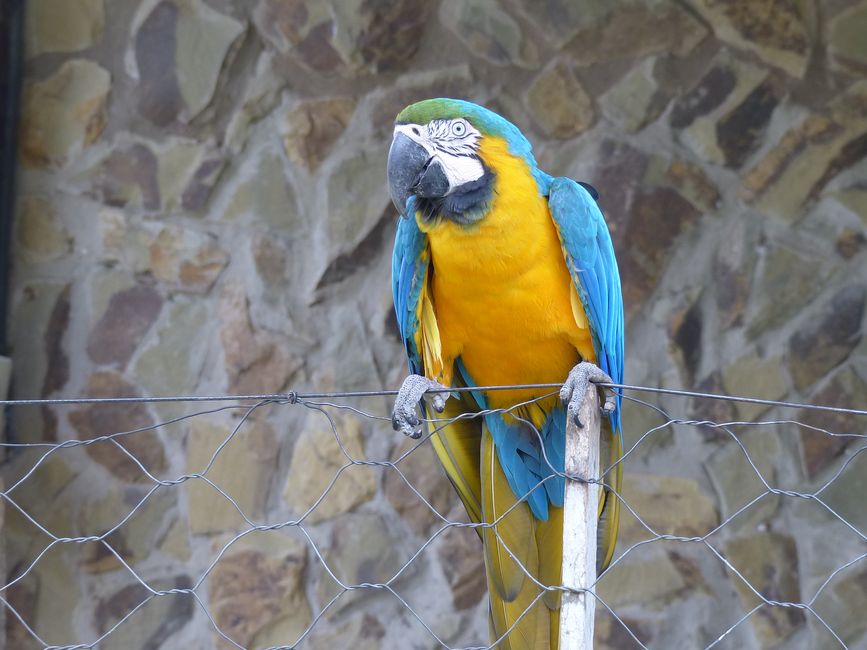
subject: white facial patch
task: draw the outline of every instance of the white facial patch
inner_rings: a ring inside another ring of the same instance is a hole
[[[426,125],[407,124],[395,126],[395,134],[402,133],[423,147],[441,166],[449,182],[450,191],[466,183],[480,179],[484,174],[484,168],[477,154],[477,145],[481,137],[480,132],[462,118],[453,119],[433,120]]]

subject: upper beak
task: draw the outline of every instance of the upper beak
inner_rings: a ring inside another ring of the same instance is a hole
[[[407,201],[413,195],[425,198],[438,198],[446,196],[450,189],[450,184],[439,162],[429,154],[425,148],[403,133],[396,132],[388,156],[387,173],[390,195],[401,216],[407,216]]]

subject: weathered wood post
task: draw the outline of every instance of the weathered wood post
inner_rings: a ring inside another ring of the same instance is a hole
[[[597,523],[600,485],[566,479],[564,508],[562,585],[574,589],[589,589],[596,579]],[[590,384],[579,416],[584,425],[581,429],[571,421],[567,421],[565,463],[565,474],[581,478],[597,478],[599,474],[600,413],[597,386]],[[564,592],[561,607],[559,649],[564,650],[591,650],[593,645],[595,598],[591,592]]]

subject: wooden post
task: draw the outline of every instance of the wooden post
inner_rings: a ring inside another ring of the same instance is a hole
[[[597,532],[598,515],[599,485],[566,479],[564,510],[562,584],[567,587],[577,589],[588,589],[596,580]],[[599,472],[600,412],[597,388],[592,383],[588,389],[579,417],[584,425],[582,429],[571,421],[567,422],[566,437],[565,474],[585,478],[598,478]],[[595,608],[595,597],[590,593],[564,592],[561,605],[559,650],[592,650]]]

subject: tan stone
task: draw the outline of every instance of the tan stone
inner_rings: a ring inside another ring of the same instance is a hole
[[[753,356],[740,358],[722,369],[722,378],[724,387],[727,394],[753,397],[770,400],[777,400],[785,396],[788,391],[788,385],[779,359],[764,359]],[[769,407],[759,404],[737,402],[736,407],[739,418],[748,421],[755,419]]]
[[[863,73],[867,66],[867,45],[863,36],[867,27],[867,3],[862,2],[838,14],[828,24],[828,51],[831,62],[837,67],[848,69],[857,73]]]
[[[227,253],[217,245],[215,237],[175,226],[168,226],[158,233],[149,248],[150,268],[156,278],[174,285],[180,288],[200,292],[208,291],[227,264],[229,257]]]
[[[647,545],[627,555],[615,565],[611,567],[599,583],[598,592],[601,598],[610,606],[614,608],[632,604],[641,605],[654,610],[664,610],[666,604],[685,588],[687,584],[678,568],[659,545]]]
[[[302,221],[296,202],[295,195],[287,180],[282,161],[275,152],[268,151],[254,164],[254,170],[250,177],[239,183],[232,194],[222,218],[228,221],[239,221],[250,222],[291,234],[298,238],[309,236],[306,224]]]
[[[195,534],[221,532],[247,526],[238,510],[252,520],[261,517],[272,473],[276,464],[277,443],[273,429],[265,422],[249,418],[243,423],[237,420],[210,416],[198,416],[192,420],[187,444],[186,473],[202,474],[233,500],[237,508],[222,494],[205,480],[198,478],[187,481],[190,530]],[[226,445],[217,451],[228,440]]]
[[[105,108],[110,86],[110,74],[97,64],[86,60],[76,59],[65,62],[54,75],[42,81],[34,82],[25,86],[22,101],[22,115],[20,131],[20,151],[22,160],[27,166],[40,167],[63,164],[99,138],[105,126],[106,119]]]
[[[801,3],[796,0],[691,0],[691,4],[699,11],[713,28],[717,38],[731,45],[754,52],[766,62],[779,67],[795,77],[804,77],[811,49],[810,34],[810,22],[814,18],[809,8],[811,3]]]
[[[310,623],[311,611],[305,594],[304,578],[307,561],[307,547],[302,541],[277,531],[268,533],[254,533],[236,542],[216,565],[208,580],[209,607],[219,628],[229,637],[244,647],[257,648],[294,644]],[[215,634],[216,644],[221,650],[236,647]]]
[[[104,0],[35,0],[28,2],[26,16],[25,49],[28,57],[34,57],[44,53],[63,52],[75,52],[91,47],[101,39],[104,27]]]
[[[339,442],[326,419],[322,415],[311,413],[304,430],[296,441],[283,493],[284,499],[296,514],[303,515],[315,504],[315,508],[305,517],[306,522],[315,523],[346,513],[372,498],[376,490],[377,470],[371,467],[354,466],[348,467],[337,477],[340,468],[350,463],[350,458],[358,460],[364,459],[363,439],[360,418],[333,415]],[[324,498],[320,503],[316,503],[324,494]]]
[[[761,594],[766,598],[781,602],[801,602],[796,541],[790,536],[777,533],[761,533],[730,541],[725,545],[725,555],[741,576],[732,573],[732,580],[746,612],[762,602],[753,590]],[[805,622],[804,610],[791,607],[764,607],[749,619],[764,648],[787,638]]]
[[[684,478],[631,473],[625,473],[622,491],[623,498],[630,508],[622,508],[618,542],[623,549],[642,540],[650,539],[656,535],[672,535],[684,537],[701,537],[712,531],[719,524],[719,517],[713,500],[704,492],[696,481]],[[640,521],[630,512],[634,510]],[[648,531],[648,526],[653,532]]]
[[[314,172],[330,152],[333,145],[346,128],[356,105],[355,99],[350,97],[335,97],[302,101],[286,114],[282,130],[284,147],[288,158],[294,163],[305,167]]]
[[[535,121],[547,135],[563,139],[572,137],[590,128],[594,120],[593,106],[589,97],[567,63],[563,61],[557,61],[544,70],[534,81],[527,92],[527,104]]]
[[[33,195],[24,195],[19,201],[17,217],[17,243],[24,259],[30,262],[40,262],[51,261],[62,257],[70,252],[72,241],[71,236],[57,216],[56,212],[50,202],[41,197]]]
[[[695,48],[707,35],[707,29],[686,10],[671,2],[629,2],[613,8],[614,3],[594,4],[589,9],[590,16],[606,13],[605,18],[598,18],[579,31],[566,47],[581,66],[589,66],[596,63],[628,59],[633,60],[660,53],[684,56]]]

